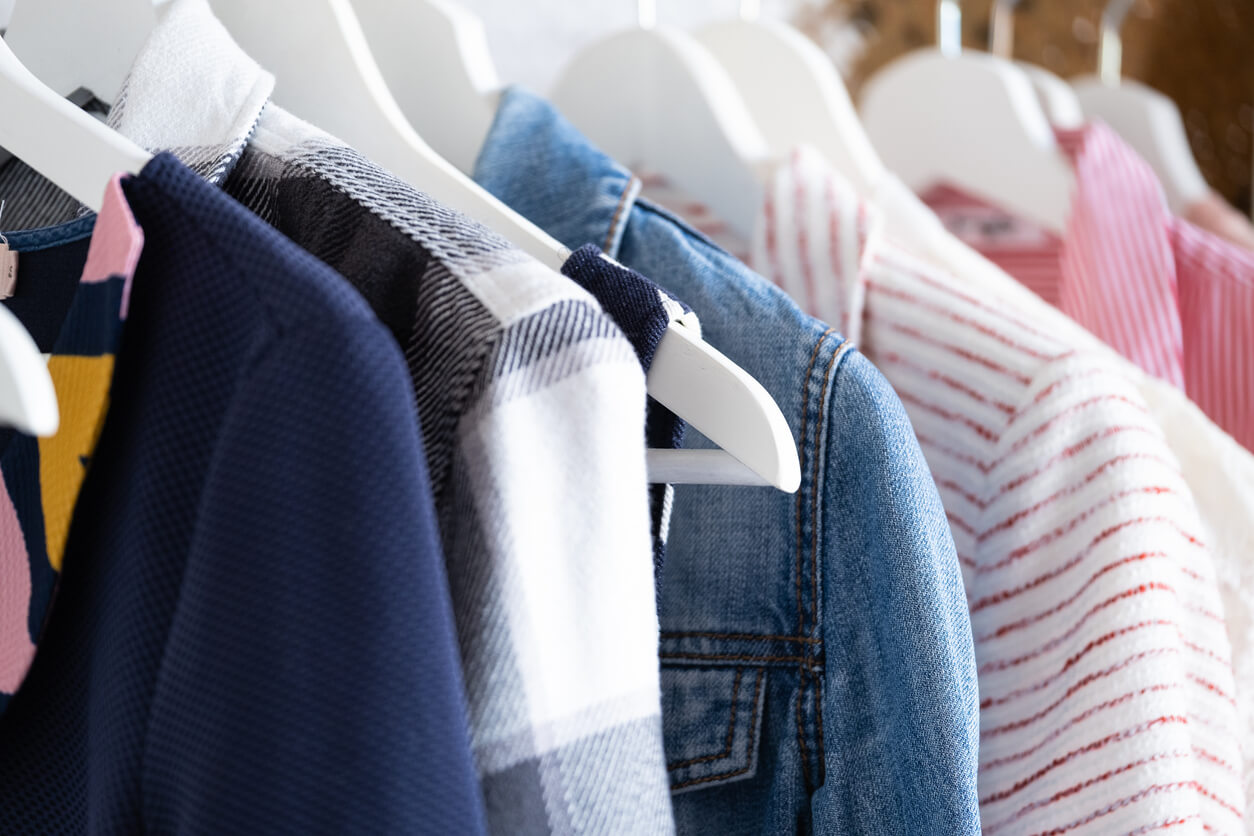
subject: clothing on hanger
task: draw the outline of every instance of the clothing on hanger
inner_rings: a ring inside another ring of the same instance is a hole
[[[1070,828],[1101,819],[1103,829],[1130,831],[1172,815],[1226,828],[1238,827],[1243,807],[1239,745],[1225,730],[1236,728],[1234,689],[1216,580],[1189,491],[1135,389],[1101,362],[1045,335],[1007,309],[971,298],[958,283],[877,240],[875,215],[815,153],[802,150],[780,168],[755,239],[754,261],[811,309],[850,323],[850,333],[883,368],[905,403],[945,502],[963,568],[975,637],[981,700],[981,816],[986,830]]]
[[[154,831],[315,832],[361,827],[374,832],[411,832],[423,826],[482,830],[449,606],[422,450],[402,358],[394,342],[343,280],[165,154],[120,184],[125,204],[112,192],[88,250],[89,219],[29,233],[61,277],[70,262],[91,280],[60,300],[69,317],[79,314],[84,292],[106,291],[115,314],[95,327],[66,318],[61,336],[108,336],[119,306],[127,318],[114,365],[108,412],[94,448],[82,446],[75,415],[66,442],[92,457],[73,513],[56,590],[30,671],[0,721],[0,831],[13,834]],[[41,487],[49,492],[69,473],[64,453],[42,465]],[[24,547],[21,537],[4,529],[4,551]],[[143,230],[143,255],[133,264],[137,225]],[[346,553],[370,555],[367,562],[343,560]],[[124,277],[135,266],[128,298]]]
[[[852,330],[859,334],[870,355],[885,363],[885,370],[914,417],[919,410],[924,410],[923,416],[914,419],[922,440],[925,434],[934,444],[947,439],[946,423],[970,419],[953,409],[954,398],[965,392],[971,399],[982,392],[968,377],[949,371],[929,377],[912,365],[896,343],[910,340],[907,328],[901,327],[890,304],[875,304],[875,293],[856,282],[850,284],[846,276],[864,274],[864,281],[891,296],[893,290],[901,291],[897,307],[907,309],[918,289],[898,287],[886,253],[893,247],[884,243],[876,211],[858,203],[840,180],[827,181],[830,173],[811,151],[799,157],[791,177],[782,177],[776,192],[778,199],[771,213],[778,220],[773,233],[763,229],[757,241],[758,263],[771,261],[762,253],[768,240],[776,242],[779,280],[801,299],[815,293],[818,307],[834,317],[849,318]],[[971,501],[982,501],[957,462],[946,464],[945,457],[937,458],[937,450],[924,444],[950,513],[989,514],[989,510],[972,510]],[[861,241],[864,247],[860,261],[852,256],[840,261],[841,269],[834,271],[841,282],[834,282],[829,264],[849,249],[829,246],[832,241]],[[1170,423],[1178,434],[1202,438],[1195,421],[1201,415],[1184,410]],[[1019,315],[1018,322],[992,317],[992,325],[1019,340],[1018,329],[1031,320]],[[968,310],[965,316],[950,316],[954,323],[947,331],[961,335],[965,326],[980,326],[981,318],[973,318]],[[832,217],[814,216],[816,195],[820,197],[819,208],[834,201],[843,211],[832,210]],[[963,532],[970,525],[963,519],[955,522],[955,537],[963,554]],[[1154,414],[1157,421],[1161,415],[1171,414],[1170,399],[1160,399]],[[1235,568],[1242,549],[1226,548],[1227,566]],[[977,627],[977,658],[988,651],[978,634],[979,618],[972,618]],[[978,367],[979,356],[969,358],[976,371],[991,374],[990,369]],[[940,296],[941,306],[929,313],[943,312],[952,301]],[[864,307],[867,313],[864,325],[853,312]],[[900,263],[911,265],[907,272],[920,270],[917,262],[906,259]],[[1192,484],[1207,484],[1207,478],[1196,473]],[[962,448],[953,444],[946,455],[958,455]],[[931,272],[935,280],[945,275],[925,268],[921,276]],[[930,324],[925,334],[933,335],[937,326]],[[1192,462],[1206,462],[1206,458],[1194,455]],[[1222,519],[1226,510],[1221,503],[1217,510]],[[971,220],[970,227],[977,228],[978,214]],[[834,218],[844,218],[844,222],[831,225]],[[981,785],[981,798],[990,796]],[[965,291],[950,280],[954,290]],[[970,401],[958,400],[959,404],[973,405]],[[981,754],[986,754],[989,748],[984,743]],[[1010,313],[1010,308],[1000,307],[1002,313]],[[928,432],[931,423],[940,427]],[[987,691],[981,679],[981,694]],[[892,335],[894,326],[902,333]],[[998,333],[991,326],[987,333]],[[881,358],[894,357],[893,363]],[[1024,514],[1023,523],[1032,519]],[[1102,477],[1109,481],[1111,473]]]
[[[990,259],[1024,282],[1020,285],[1009,275],[992,272],[961,273],[964,288],[974,295],[1014,308],[1021,318],[1079,351],[1099,354],[1109,366],[1134,383],[1181,468],[1181,474],[1196,500],[1202,523],[1202,541],[1210,545],[1224,606],[1224,615],[1231,644],[1240,720],[1235,732],[1243,743],[1247,808],[1254,804],[1254,702],[1245,695],[1254,694],[1254,567],[1247,558],[1254,545],[1254,455],[1212,422],[1180,389],[1161,379],[1152,377],[1114,351],[1041,297],[1058,296],[1057,261],[1063,242],[986,203],[954,189],[938,188],[925,195],[951,228]]]
[[[660,600],[663,709],[667,760],[678,832],[792,832],[798,827],[845,832],[977,831],[976,752],[978,712],[969,622],[955,553],[935,491],[900,403],[881,377],[836,329],[803,314],[792,301],[669,213],[639,199],[640,182],[589,144],[547,102],[516,88],[506,91],[475,170],[476,180],[565,243],[597,241],[608,255],[654,279],[698,312],[704,337],[761,381],[784,410],[802,451],[803,482],[797,496],[713,486],[677,486]],[[690,427],[684,447],[707,446]]]
[[[1077,187],[1066,235],[1056,238],[1000,210],[948,190],[930,195],[953,223],[968,223],[972,214],[963,207],[972,204],[980,216],[978,237],[966,232],[966,242],[985,253],[1144,370],[1183,389],[1218,424],[1248,448],[1254,447],[1254,374],[1249,357],[1254,356],[1254,254],[1168,214],[1152,171],[1111,130],[1097,123],[1081,130],[1057,132],[1077,173]]]
[[[701,182],[754,182],[732,217],[695,202],[649,168],[696,146],[651,124],[651,98],[735,119],[665,122],[753,137],[746,110],[720,107],[718,67],[669,35],[622,35],[585,54],[576,65],[612,76],[615,53],[644,81],[627,109],[577,79],[558,86],[646,159],[610,160],[544,101],[515,87],[484,100],[460,77],[449,89],[494,117],[472,173],[540,260],[433,198],[386,169],[270,102],[275,80],[237,46],[203,0],[172,0],[111,106],[88,102],[113,133],[55,97],[49,108],[123,160],[154,160],[112,180],[98,218],[90,182],[103,156],[63,167],[62,135],[38,120],[2,131],[37,162],[0,161],[6,245],[21,255],[15,292],[0,303],[46,352],[63,412],[60,432],[40,440],[0,428],[0,832],[124,834],[136,831],[510,833],[1140,832],[1173,827],[1234,832],[1254,794],[1254,463],[1254,399],[1247,396],[1254,228],[1202,200],[1172,218],[1147,167],[1104,126],[1055,131],[1035,118],[1076,187],[1069,221],[1052,232],[941,182],[927,196],[945,223],[893,174],[850,184],[817,146]],[[682,406],[659,382],[688,334],[704,338],[764,386],[778,427],[771,450],[801,453],[799,491],[647,481],[760,426],[741,407],[698,418],[692,401],[724,404],[711,384]],[[898,90],[924,109],[1032,92],[975,57],[960,91]],[[335,0],[309,29],[330,40],[367,75],[371,63],[347,0]],[[443,0],[429,11],[467,37],[431,54],[491,69],[474,22]],[[722,56],[769,110],[785,100],[735,51]],[[388,41],[392,85],[405,56],[379,4],[370,36]],[[265,51],[246,5],[228,4],[243,42]],[[954,151],[977,180],[992,170],[979,142]],[[274,52],[284,79],[320,52]],[[387,112],[406,149],[423,144]],[[35,49],[56,24],[43,14]],[[1013,196],[1013,171],[992,193]]]
[[[569,821],[603,822],[606,830],[665,832],[672,826],[663,755],[656,653],[657,628],[642,437],[646,402],[644,376],[630,344],[589,293],[486,230],[400,182],[331,137],[266,101],[271,78],[236,47],[203,0],[175,0],[132,68],[127,97],[109,112],[110,126],[155,148],[174,148],[249,209],[348,279],[391,331],[407,360],[423,436],[458,632],[474,752],[491,832],[512,832],[519,827],[562,830]]]

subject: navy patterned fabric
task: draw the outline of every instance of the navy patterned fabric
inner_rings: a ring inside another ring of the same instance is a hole
[[[115,369],[110,408],[71,523],[58,597],[28,677],[0,721],[0,830],[4,834],[267,833],[464,833],[485,829],[470,750],[453,622],[421,441],[405,363],[392,337],[348,283],[164,153],[123,186],[145,238]]]

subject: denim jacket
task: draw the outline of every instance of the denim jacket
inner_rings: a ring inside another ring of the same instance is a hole
[[[705,339],[761,381],[782,409],[798,443],[803,479],[795,496],[762,487],[677,486],[660,602],[663,721],[670,783],[679,833],[978,833],[977,793],[978,699],[971,626],[955,549],[938,494],[902,405],[880,373],[840,333],[801,312],[787,296],[672,215],[638,198],[640,181],[588,143],[544,101],[516,88],[505,93],[474,175],[488,190],[572,248],[591,243],[685,301],[699,315]],[[709,447],[709,442],[690,428],[684,447]]]

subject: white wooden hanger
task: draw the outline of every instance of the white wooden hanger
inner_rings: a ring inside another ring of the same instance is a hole
[[[113,103],[132,64],[156,22],[155,0],[91,0],[17,0],[4,38],[16,56],[33,74],[63,97],[82,87],[103,101]]]
[[[119,172],[138,173],[152,156],[74,105],[36,78],[16,57],[6,43],[0,41],[0,112],[6,115],[0,122],[0,146],[94,211],[100,211],[108,181]],[[6,308],[0,316],[0,420],[32,434],[47,435],[55,433],[58,425],[57,399],[44,361],[27,333]]]
[[[916,192],[941,181],[950,183],[1059,233],[1063,230],[1069,207],[1073,173],[1058,148],[1055,136],[1026,75],[1013,64],[990,54],[961,51],[961,12],[957,0],[940,0],[938,7],[939,49],[919,50],[881,69],[865,86],[861,109],[863,123],[883,161]]]
[[[0,146],[15,156],[93,211],[100,211],[107,184],[119,172],[138,173],[151,158],[149,153],[65,99],[34,76],[13,53],[6,43],[0,49],[0,113],[6,115],[0,121]]]
[[[756,0],[743,0],[739,20],[714,24],[697,33],[697,37],[733,78],[751,114],[767,138],[770,153],[779,159],[801,143],[811,145],[851,183],[862,198],[872,202],[884,213],[887,233],[896,241],[956,275],[966,276],[976,271],[997,273],[997,269],[952,235],[927,205],[884,166],[865,131],[834,65],[816,44],[790,27],[779,23],[759,22]]]
[[[471,172],[496,114],[500,85],[482,22],[476,15],[450,0],[351,0],[383,78],[409,124],[430,144],[433,150],[467,174]]]
[[[29,435],[50,436],[55,434],[59,425],[58,404],[55,389],[45,362],[32,338],[19,321],[6,307],[0,306],[0,427],[11,427]]]
[[[432,150],[406,120],[388,88],[368,46],[358,20],[348,0],[210,0],[214,12],[243,50],[276,76],[275,102],[352,146],[405,182],[490,228],[552,268],[559,269],[570,252],[524,217],[513,211]]]
[[[754,0],[742,0],[739,18],[712,23],[695,33],[696,38],[722,66],[735,85],[748,110],[765,139],[770,155],[779,160],[802,142],[815,147],[863,196],[871,196],[888,173],[866,133],[841,78],[831,60],[814,42],[792,27],[780,22],[759,20],[759,4]]]
[[[1110,0],[1103,11],[1099,55],[1099,75],[1076,80],[1073,85],[1086,116],[1105,121],[1152,167],[1161,182],[1169,208],[1176,213],[1182,212],[1192,203],[1205,197],[1210,191],[1192,153],[1179,109],[1168,97],[1145,85],[1132,80],[1121,80],[1122,50],[1121,28],[1134,0]]]
[[[520,245],[557,270],[570,253],[551,237],[477,186],[421,140],[389,91],[363,30],[399,32],[409,57],[392,51],[395,39],[384,45],[389,69],[406,92],[406,106],[459,118],[488,102],[479,86],[496,77],[479,27],[451,3],[412,0],[396,3],[357,3],[367,20],[364,27],[346,0],[212,0],[215,11],[243,48],[277,76],[276,101],[353,145],[413,185]],[[797,448],[781,411],[760,383],[681,324],[673,324],[662,338],[646,381],[649,394],[724,449],[709,451],[649,450],[649,477],[654,482],[768,485],[793,493],[801,483]],[[485,106],[475,131],[478,142],[468,156],[471,165],[489,128],[493,111]],[[455,42],[468,48],[466,53],[433,46],[427,38],[443,39],[451,32],[460,32]],[[447,75],[466,72],[463,81],[431,95]],[[453,128],[442,139],[456,143],[459,129]],[[438,54],[453,66],[427,63]],[[431,28],[403,29],[423,19]]]
[[[756,379],[681,324],[672,323],[659,343],[646,381],[649,394],[721,448],[717,450],[648,450],[649,481],[676,484],[718,484],[771,486],[792,494],[799,488],[801,475],[797,448],[785,418],[772,397]]]
[[[762,200],[769,162],[766,142],[736,92],[735,85],[709,53],[691,36],[677,29],[656,26],[656,0],[638,0],[639,26],[584,48],[566,65],[550,95],[556,107],[596,144],[623,163],[649,165],[690,196],[714,209],[738,235],[750,238]]]
[[[1070,85],[1058,75],[1038,65],[1024,61],[1015,61],[1016,65],[1029,77],[1039,102],[1051,125],[1058,128],[1078,128],[1084,123],[1084,116],[1079,101]],[[994,0],[991,15],[989,52],[1004,59],[1013,61],[1014,41],[1014,12],[1022,0]]]

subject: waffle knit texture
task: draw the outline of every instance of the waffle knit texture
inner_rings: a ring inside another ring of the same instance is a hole
[[[30,673],[0,723],[0,832],[11,834],[458,832],[482,828],[450,613],[421,445],[403,361],[393,341],[349,285],[169,156],[160,154],[123,188],[145,238],[112,384],[112,401],[71,523],[58,598]]]

